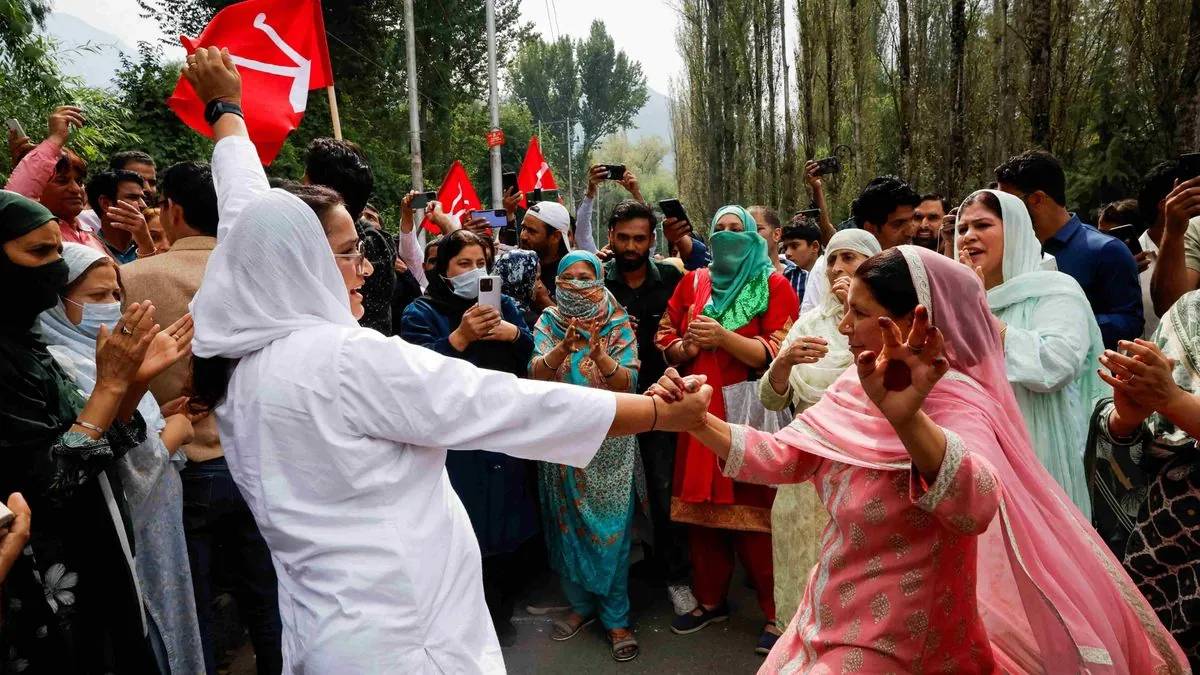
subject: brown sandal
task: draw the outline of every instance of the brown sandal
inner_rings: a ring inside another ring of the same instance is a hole
[[[553,622],[553,631],[550,638],[555,641],[566,641],[575,637],[581,631],[595,622],[595,617],[587,617],[577,624],[573,624],[565,619]]]
[[[633,637],[632,633],[626,630],[630,637],[620,640],[614,641],[612,635],[613,631],[608,631],[608,636],[611,647],[610,652],[615,661],[620,662],[627,662],[636,659],[640,654],[640,647],[638,641]]]

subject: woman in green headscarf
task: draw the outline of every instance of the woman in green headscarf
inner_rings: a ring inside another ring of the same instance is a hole
[[[724,420],[728,419],[723,388],[754,380],[771,361],[798,314],[798,300],[788,281],[772,267],[767,242],[757,234],[755,222],[745,208],[734,205],[721,208],[713,218],[710,243],[713,259],[711,267],[690,272],[678,284],[661,322],[657,342],[667,362],[687,374],[704,374],[715,391],[708,411]],[[680,435],[672,503],[672,520],[688,523],[693,575],[693,591],[701,607],[675,620],[671,629],[678,634],[691,634],[730,616],[726,599],[733,570],[734,550],[752,577],[759,602],[768,622],[755,650],[766,655],[776,638],[770,515],[775,490],[765,486],[737,483],[723,476],[715,456],[690,435]],[[757,402],[756,389],[749,389],[749,395]]]
[[[0,287],[7,289],[5,318],[0,323],[0,448],[3,452],[0,474],[0,497],[21,491],[34,514],[29,545],[5,580],[0,650],[6,669],[26,673],[139,673],[156,671],[133,566],[133,534],[115,461],[146,438],[146,426],[135,408],[160,363],[149,349],[158,332],[152,304],[133,304],[110,331],[102,331],[97,358],[97,384],[86,400],[52,357],[34,326],[40,313],[55,306],[67,283],[68,267],[62,257],[59,223],[43,206],[12,192],[0,192]]]

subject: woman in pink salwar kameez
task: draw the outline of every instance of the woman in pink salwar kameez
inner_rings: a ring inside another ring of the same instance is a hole
[[[773,436],[710,417],[707,428],[692,433],[725,461],[724,473],[742,482],[777,484],[812,480],[831,517],[823,536],[821,559],[811,575],[799,610],[759,673],[1033,673],[1146,674],[1190,672],[1180,651],[1106,547],[1035,457],[1005,373],[1001,337],[993,326],[981,282],[970,269],[924,249],[903,245],[864,262],[853,279],[841,332],[847,336],[858,363],[786,429]],[[649,393],[671,400],[685,383],[671,370]]]

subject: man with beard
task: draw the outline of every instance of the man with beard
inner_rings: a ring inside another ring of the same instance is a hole
[[[610,216],[608,243],[614,256],[605,265],[605,286],[625,308],[635,325],[641,364],[638,376],[638,393],[643,392],[663,375],[666,367],[661,350],[655,346],[655,335],[668,303],[683,274],[674,266],[650,259],[655,243],[656,217],[652,208],[644,202],[630,199],[619,202]],[[677,441],[676,434],[652,431],[637,436],[645,470],[654,540],[650,560],[656,576],[666,584],[676,612],[682,616],[698,606],[689,586],[690,573],[686,526],[670,521],[670,507]]]
[[[949,200],[939,194],[931,193],[921,196],[921,202],[915,210],[913,218],[916,227],[912,241],[913,245],[919,246],[935,251],[939,251],[940,233],[943,219],[950,210],[951,206]]]
[[[541,266],[540,277],[534,288],[534,308],[539,312],[555,304],[556,283],[558,262],[571,250],[568,238],[571,223],[569,214],[565,207],[556,202],[542,201],[530,206],[523,219],[520,235],[520,248],[537,252]]]

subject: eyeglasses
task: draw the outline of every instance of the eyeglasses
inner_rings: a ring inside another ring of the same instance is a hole
[[[364,274],[366,256],[364,243],[361,239],[357,241],[354,253],[340,254],[334,254],[335,259],[344,259],[352,261],[356,274]]]

